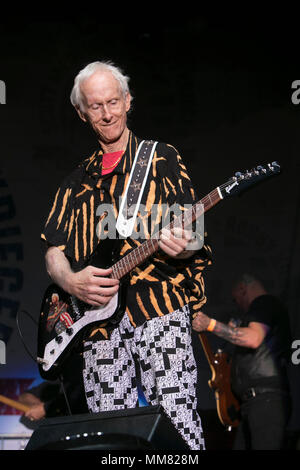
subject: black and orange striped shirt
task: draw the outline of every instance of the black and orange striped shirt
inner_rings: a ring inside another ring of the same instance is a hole
[[[95,151],[91,157],[83,161],[62,183],[57,191],[41,237],[50,245],[58,246],[68,258],[74,271],[82,269],[87,260],[102,240],[98,234],[105,231],[105,214],[101,212],[101,205],[110,204],[117,219],[119,206],[119,197],[124,193],[136,152],[141,139],[130,133],[127,148],[120,162],[111,174],[101,176],[103,149]],[[182,260],[171,258],[161,251],[157,251],[142,264],[131,271],[127,293],[127,312],[133,326],[138,326],[152,318],[170,313],[188,303],[189,303],[194,314],[206,301],[203,276],[203,270],[211,261],[211,249],[204,241],[204,247],[189,259]],[[158,209],[167,206],[192,204],[196,202],[196,197],[184,163],[174,146],[158,142],[141,202],[144,209],[142,220],[144,238],[149,238],[157,232],[157,228],[164,226],[164,212]],[[144,241],[135,237],[125,239],[120,251],[120,257],[125,255]],[[151,210],[154,206],[156,209],[154,218]]]

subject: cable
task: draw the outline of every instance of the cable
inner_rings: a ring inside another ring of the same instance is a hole
[[[30,351],[26,344],[22,334],[19,322],[19,314],[22,313],[23,313],[27,314],[30,319],[34,322],[37,327],[38,325],[38,324],[36,320],[32,317],[32,315],[28,312],[24,310],[19,311],[21,312],[17,312],[16,321],[19,335],[24,347],[26,351],[33,361],[37,364],[39,363],[38,361]]]
[[[25,310],[21,310],[20,312],[17,312],[16,321],[19,334],[21,340],[26,351],[33,361],[37,364],[39,364],[39,358],[35,358],[27,346],[23,337],[20,326],[19,318],[19,314],[21,313],[25,313],[32,320],[34,324],[38,327],[38,322],[33,318],[31,314]],[[72,413],[69,401],[66,392],[62,374],[58,377],[64,397],[69,415],[72,415]]]
[[[61,388],[63,392],[64,397],[66,404],[68,412],[71,417],[72,413],[70,405],[65,388],[64,384],[64,380],[62,375],[61,374],[58,378],[60,382]]]

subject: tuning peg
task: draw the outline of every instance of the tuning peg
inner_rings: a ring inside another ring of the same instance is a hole
[[[258,167],[257,165],[257,170],[261,173],[266,173],[266,170],[263,166],[259,165]]]
[[[273,172],[277,172],[280,171],[280,165],[275,161],[270,164],[268,164],[269,169]]]
[[[243,173],[239,172],[236,172],[235,175],[236,179],[243,179],[244,177]]]
[[[270,162],[268,165],[271,171],[281,170],[280,169],[280,164],[279,166],[278,162],[274,161],[274,163],[273,161],[271,165]]]

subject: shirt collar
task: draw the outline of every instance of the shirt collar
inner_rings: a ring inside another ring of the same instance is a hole
[[[101,147],[94,152],[92,156],[85,160],[81,164],[88,175],[98,180],[100,178],[107,178],[111,177],[116,174],[125,174],[130,172],[134,159],[138,146],[142,139],[137,138],[130,130],[127,146],[124,154],[121,160],[118,164],[116,168],[110,173],[106,175],[102,176],[101,172],[102,170],[102,161],[103,151]]]

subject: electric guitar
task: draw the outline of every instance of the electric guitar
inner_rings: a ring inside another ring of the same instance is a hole
[[[70,352],[82,338],[86,329],[105,320],[113,324],[118,324],[123,316],[126,306],[126,287],[129,272],[143,262],[159,249],[159,243],[160,231],[154,237],[146,240],[119,260],[117,255],[120,251],[120,243],[125,241],[106,239],[101,241],[97,248],[85,264],[101,268],[112,267],[111,277],[119,279],[120,283],[118,292],[108,303],[100,307],[94,307],[83,302],[74,296],[67,293],[55,284],[51,284],[47,289],[43,297],[39,319],[37,360],[41,377],[48,381],[57,379],[62,369],[62,365]],[[239,194],[268,177],[280,173],[280,165],[276,162],[264,166],[259,166],[244,173],[238,173],[224,184],[217,187],[180,216],[174,219],[166,228],[171,229],[175,227],[189,226],[199,217],[222,200],[227,197]]]
[[[238,400],[233,393],[231,387],[230,374],[231,376],[231,360],[227,353],[221,350],[213,352],[209,343],[207,334],[204,332],[199,333],[199,338],[208,361],[212,374],[212,376],[208,383],[210,387],[215,393],[216,404],[218,416],[222,424],[229,430],[239,425],[240,420],[240,405]]]

